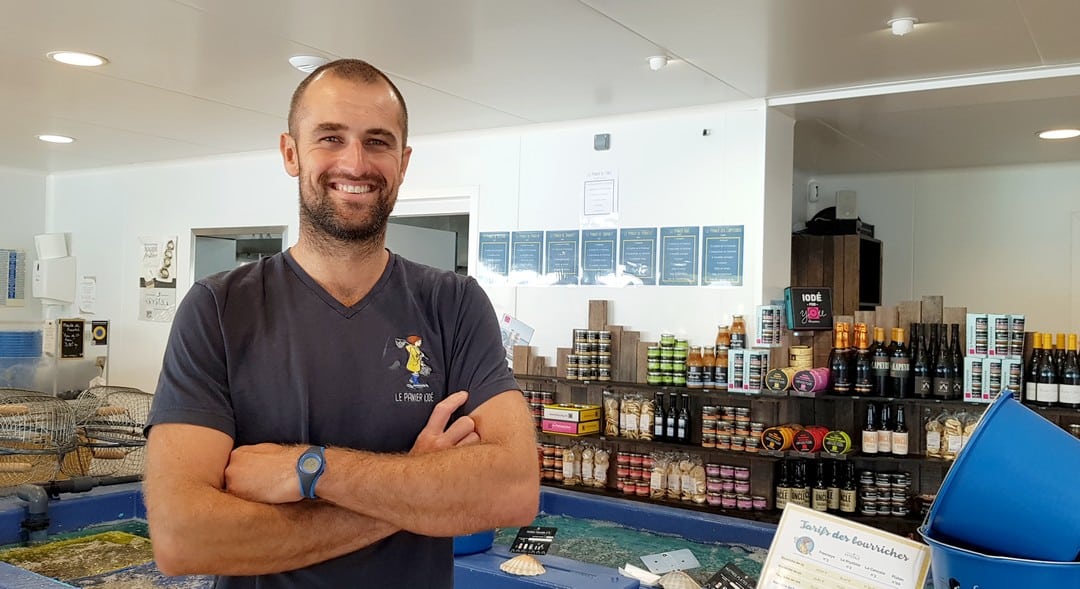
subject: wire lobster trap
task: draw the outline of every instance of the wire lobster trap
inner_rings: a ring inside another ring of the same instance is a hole
[[[10,388],[0,390],[0,487],[14,487],[27,483],[54,481],[60,469],[62,459],[76,448],[74,411],[66,402],[41,392]]]
[[[62,473],[68,476],[118,476],[139,475],[143,473],[146,440],[143,431],[145,427],[151,403],[152,395],[136,388],[113,386],[98,386],[89,388],[69,403],[74,413],[76,446],[72,453],[63,460]]]

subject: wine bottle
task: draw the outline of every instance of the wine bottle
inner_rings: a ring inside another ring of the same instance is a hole
[[[855,345],[853,379],[853,390],[856,395],[865,396],[873,396],[872,357],[866,323],[857,323],[855,327]]]
[[[1037,387],[1039,375],[1039,365],[1041,360],[1042,334],[1037,332],[1033,336],[1033,349],[1032,354],[1027,364],[1027,370],[1025,376],[1025,392],[1023,401],[1030,403],[1035,403],[1037,398]]]
[[[666,417],[666,423],[665,440],[669,442],[675,442],[677,438],[676,436],[677,408],[677,397],[676,393],[669,393],[669,401],[665,419]]]
[[[908,342],[911,358],[911,366],[914,373],[914,367],[919,360],[920,354],[920,349],[919,342],[921,334],[921,328],[919,323],[909,323]]]
[[[1053,352],[1054,362],[1056,370],[1060,373],[1063,365],[1066,352],[1066,339],[1064,333],[1058,333],[1055,338],[1055,342]]]
[[[890,358],[890,367],[889,371],[891,383],[891,395],[897,398],[911,397],[913,384],[910,367],[910,353],[905,343],[905,328],[892,328],[893,349]]]
[[[687,444],[690,440],[691,430],[692,424],[689,409],[690,400],[688,394],[684,392],[681,396],[680,408],[677,420],[677,442]]]
[[[1068,338],[1067,351],[1062,364],[1062,368],[1060,372],[1059,399],[1061,405],[1072,408],[1080,408],[1080,358],[1077,353],[1077,334],[1069,334]]]
[[[919,339],[912,339],[912,348],[919,348],[919,353],[917,359],[913,361],[912,367],[913,377],[913,392],[916,397],[923,398],[930,398],[933,394],[934,389],[933,384],[933,357],[929,355],[929,350],[927,346],[927,329],[924,325]]]
[[[871,358],[872,366],[871,371],[873,386],[873,390],[872,394],[875,396],[886,396],[890,382],[889,376],[890,362],[889,351],[884,342],[884,328],[878,327],[874,327],[874,342],[871,352]]]
[[[830,353],[828,362],[831,390],[837,395],[849,395],[852,390],[852,381],[850,369],[849,352],[845,338],[847,334],[848,322],[839,322],[836,326],[834,337],[834,346]]]
[[[655,409],[654,416],[653,439],[656,441],[663,441],[666,439],[665,434],[665,415],[663,397],[663,392],[654,392],[654,401]]]
[[[801,459],[794,462],[794,474],[791,494],[789,499],[789,503],[809,507],[809,485],[806,479],[805,462]]]
[[[951,363],[953,368],[952,383],[951,399],[963,399],[964,377],[964,365],[963,354],[961,350],[959,331],[959,324],[950,324],[951,336],[950,349]]]
[[[866,419],[862,435],[862,452],[865,454],[876,454],[878,450],[877,445],[877,426],[876,407],[874,403],[867,403]]]
[[[896,413],[895,425],[892,432],[891,441],[891,447],[893,455],[902,456],[906,456],[909,451],[908,445],[909,441],[909,434],[906,423],[905,408],[903,404],[897,404]]]
[[[940,329],[938,333],[940,338],[936,346],[937,354],[935,358],[933,379],[934,397],[940,399],[947,399],[951,398],[952,392],[952,384],[953,370],[951,356],[947,344],[944,340],[946,333],[944,329]]]
[[[1058,376],[1052,352],[1048,347],[1049,334],[1045,334],[1043,340],[1043,350],[1038,367],[1038,378],[1036,388],[1036,398],[1035,403],[1040,406],[1049,407],[1057,405],[1059,398]]]

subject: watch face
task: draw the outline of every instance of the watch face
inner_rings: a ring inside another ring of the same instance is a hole
[[[300,467],[305,473],[313,473],[317,472],[321,463],[320,459],[316,456],[308,455],[301,460]]]

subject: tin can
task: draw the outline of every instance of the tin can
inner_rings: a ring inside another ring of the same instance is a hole
[[[807,369],[798,371],[794,376],[792,380],[792,386],[797,391],[806,393],[813,392],[821,392],[826,390],[828,386],[829,376],[829,369],[823,367]]]

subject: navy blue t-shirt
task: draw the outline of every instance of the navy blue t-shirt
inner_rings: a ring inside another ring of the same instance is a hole
[[[498,393],[519,388],[506,363],[497,320],[489,299],[473,279],[425,266],[391,254],[385,271],[369,293],[356,305],[346,308],[322,288],[286,252],[196,282],[180,304],[172,328],[148,424],[183,423],[212,427],[232,436],[237,446],[264,442],[330,445],[377,452],[408,452],[437,402],[462,389],[471,393],[461,413],[468,413]],[[401,532],[367,548],[309,568],[282,574],[241,578],[219,578],[217,587],[452,587],[452,540]]]

